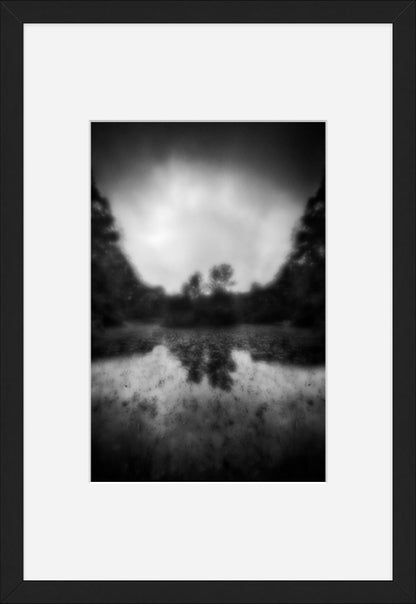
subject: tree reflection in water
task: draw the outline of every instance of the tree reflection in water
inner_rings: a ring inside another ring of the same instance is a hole
[[[227,329],[168,329],[157,326],[127,326],[103,337],[98,359],[92,363],[92,449],[91,476],[94,481],[181,480],[247,480],[316,481],[325,479],[325,375],[323,366],[315,363],[318,339],[312,334],[290,331],[278,326],[238,326]],[[302,363],[307,357],[310,363]]]
[[[231,354],[232,350],[248,350],[253,360],[303,366],[323,366],[325,361],[325,332],[284,327],[277,325],[239,325],[228,329],[208,328],[183,329],[167,328],[157,325],[130,324],[109,330],[94,338],[92,352],[92,359],[126,356],[139,353],[146,354],[150,352],[158,345],[164,345],[178,357],[189,373],[189,382],[200,383],[206,374],[211,385],[219,388],[228,389],[227,383],[232,385],[232,378],[229,374],[236,369]]]
[[[231,373],[236,370],[236,365],[232,357],[232,348],[231,343],[224,340],[217,342],[211,338],[203,338],[191,344],[187,343],[169,342],[169,350],[179,359],[182,365],[187,371],[187,378],[188,382],[200,384],[206,374],[211,387],[228,391],[232,390],[233,380]]]

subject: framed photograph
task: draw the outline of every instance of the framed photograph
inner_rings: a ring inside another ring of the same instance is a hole
[[[415,1],[158,1],[3,1],[1,8],[1,603],[127,602],[414,603],[415,596]]]
[[[259,122],[95,122],[91,124],[92,178],[91,193],[91,440],[91,481],[325,481],[325,123]]]

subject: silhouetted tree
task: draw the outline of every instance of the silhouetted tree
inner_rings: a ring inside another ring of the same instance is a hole
[[[325,262],[325,181],[323,179],[316,195],[309,199],[299,225],[294,234],[294,248],[291,257],[291,261],[298,265],[308,265],[317,268],[321,268]]]
[[[100,253],[99,248],[114,242],[118,241],[119,237],[113,218],[108,200],[101,195],[97,188],[93,178],[92,177],[91,188],[91,232],[92,250],[93,254]]]
[[[212,293],[221,292],[225,292],[236,283],[232,279],[234,271],[230,264],[223,263],[218,265],[213,266],[210,270],[209,277],[209,282]]]
[[[323,324],[325,317],[325,178],[323,177],[321,184],[315,196],[309,199],[302,217],[293,235],[293,248],[286,262],[280,270],[273,285],[273,289],[278,297],[285,314],[298,324],[304,325]]]
[[[139,298],[147,289],[140,281],[137,275],[118,245],[119,236],[108,200],[101,195],[92,178],[91,191],[91,306],[93,335],[95,330],[105,327],[119,324],[133,314]]]
[[[202,292],[202,276],[200,272],[194,272],[189,278],[187,282],[183,285],[182,289],[182,293],[186,296],[194,300],[195,299],[201,296]]]
[[[250,289],[250,293],[253,294],[254,294],[261,291],[262,289],[262,285],[257,282],[253,282],[251,285]]]

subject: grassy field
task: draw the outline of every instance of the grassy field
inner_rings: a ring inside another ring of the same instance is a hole
[[[325,480],[325,378],[321,337],[306,331],[276,326],[238,326],[226,329],[169,329],[148,325],[131,325],[105,333],[96,345],[92,371],[92,480],[124,481],[145,480]]]

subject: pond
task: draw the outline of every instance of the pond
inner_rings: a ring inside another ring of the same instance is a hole
[[[308,332],[287,327],[241,325],[225,329],[169,329],[158,326],[135,324],[107,331],[96,345],[91,377],[92,399],[92,480],[120,481],[269,480],[292,481],[325,480],[325,373],[322,358],[322,337]]]

